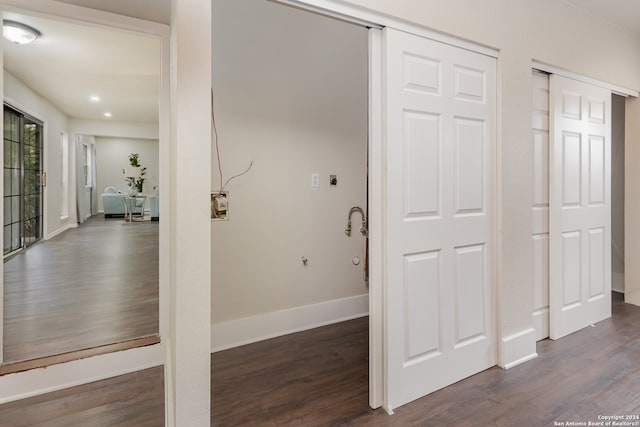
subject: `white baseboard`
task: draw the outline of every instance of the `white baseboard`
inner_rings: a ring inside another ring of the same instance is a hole
[[[501,360],[499,365],[505,369],[509,369],[537,357],[536,346],[536,331],[534,328],[530,328],[518,333],[502,338],[502,345]]]
[[[70,229],[78,227],[77,223],[69,223],[52,232],[47,235],[46,240],[48,240]]]
[[[218,323],[212,325],[211,353],[276,337],[319,327],[368,315],[369,295],[365,294],[357,296],[289,309]]]
[[[149,368],[163,365],[165,358],[165,350],[162,344],[155,345],[106,354],[70,362],[13,374],[8,374],[0,377],[0,404],[22,399],[75,386],[121,375]]]

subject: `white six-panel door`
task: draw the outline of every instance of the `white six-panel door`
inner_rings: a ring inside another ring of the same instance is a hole
[[[495,78],[496,62],[494,58],[387,28],[384,32],[385,91],[386,197],[385,347],[386,385],[385,408],[390,410],[496,364],[493,302],[494,262]]]
[[[550,338],[556,339],[611,316],[611,259],[610,242],[611,238],[610,183],[610,91],[591,85],[552,74],[550,78],[550,110],[551,126],[550,171],[551,175],[550,204]]]

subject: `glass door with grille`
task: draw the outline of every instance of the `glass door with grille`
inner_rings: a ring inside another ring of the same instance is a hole
[[[4,225],[3,229],[4,241],[4,256],[28,247],[41,239],[42,233],[42,123],[5,105],[4,110]]]

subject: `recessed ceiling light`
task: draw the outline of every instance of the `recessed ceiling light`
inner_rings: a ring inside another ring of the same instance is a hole
[[[96,95],[92,95],[91,97],[90,95],[90,100],[93,102],[98,102],[102,99],[100,97]]]
[[[112,117],[112,113],[109,112],[105,112],[104,115],[105,117],[110,118]]]
[[[17,44],[27,44],[36,40],[41,34],[38,30],[22,23],[10,20],[3,20],[3,37],[10,41]]]

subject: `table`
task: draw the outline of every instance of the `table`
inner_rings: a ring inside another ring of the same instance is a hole
[[[147,196],[143,195],[136,195],[132,196],[126,195],[123,198],[125,209],[124,219],[127,221],[127,214],[129,217],[127,222],[134,222],[134,210],[137,204],[137,200],[142,200],[142,203],[140,207],[141,211],[138,218],[135,220],[142,221],[144,216],[144,210]]]

